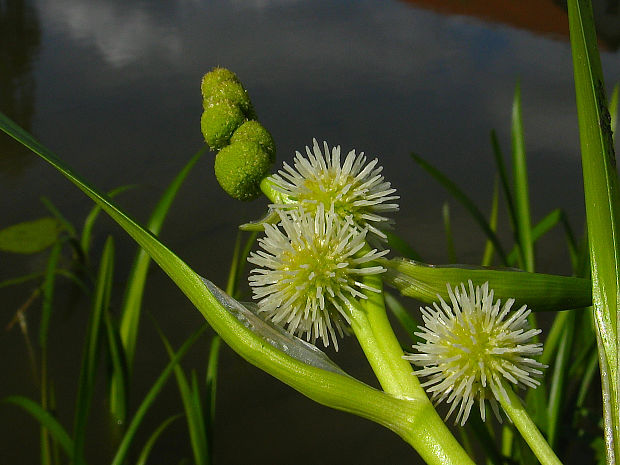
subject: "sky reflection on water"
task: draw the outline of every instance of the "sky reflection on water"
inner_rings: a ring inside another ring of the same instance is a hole
[[[142,222],[173,175],[202,144],[199,123],[201,108],[199,85],[201,76],[216,64],[234,69],[248,88],[261,121],[272,132],[278,148],[277,167],[315,138],[380,157],[387,177],[402,195],[397,230],[422,252],[425,259],[437,263],[447,261],[441,223],[441,205],[450,199],[459,258],[464,262],[478,262],[485,240],[471,220],[408,156],[413,150],[446,172],[487,211],[489,207],[494,175],[488,134],[495,127],[506,155],[509,151],[509,133],[512,96],[517,79],[521,82],[534,222],[557,206],[566,209],[577,233],[582,229],[583,206],[576,116],[569,44],[467,17],[446,17],[399,2],[341,2],[288,0],[143,2],[59,0],[40,0],[32,4],[41,40],[30,52],[32,113],[20,121],[86,178],[105,191],[131,182],[143,185],[118,200]],[[220,463],[236,463],[253,456],[253,463],[282,463],[308,445],[308,438],[324,444],[329,453],[313,447],[303,453],[300,463],[347,463],[353,449],[372,462],[411,463],[408,448],[392,435],[358,419],[317,407],[228,353],[222,363],[221,427],[218,435]],[[221,285],[233,245],[235,225],[262,216],[266,201],[242,204],[226,197],[212,175],[212,155],[207,155],[187,181],[164,228],[162,239],[202,274]],[[1,227],[45,215],[38,197],[48,195],[71,221],[80,223],[90,206],[85,198],[43,163],[0,138],[0,146],[20,154],[0,160]],[[183,337],[201,320],[160,272],[153,271],[145,305],[171,333]],[[540,270],[569,273],[562,235],[558,232],[538,248]],[[0,280],[41,266],[41,260],[2,256]],[[602,56],[608,89],[620,78],[620,54],[605,51]],[[26,357],[19,334],[15,331],[0,341],[0,349],[20,361]],[[353,339],[341,361],[352,373],[369,377],[365,367],[357,363]],[[134,246],[128,241],[119,243],[119,269],[124,269],[133,256]],[[11,393],[30,381],[26,372],[0,389],[0,395]],[[122,238],[118,229],[105,220],[100,224],[99,247],[109,231]],[[145,319],[144,343],[160,350],[159,343]],[[136,360],[158,371],[157,362],[146,348]],[[17,308],[21,294],[8,296],[9,308]],[[269,442],[290,433],[275,449]],[[234,446],[241,433],[246,436],[243,447]],[[35,438],[30,430],[15,438]],[[63,381],[71,392],[72,379]],[[384,443],[387,453],[375,446]],[[176,403],[174,391],[167,398]]]

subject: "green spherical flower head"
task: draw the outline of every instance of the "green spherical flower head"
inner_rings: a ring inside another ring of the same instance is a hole
[[[247,92],[239,82],[233,81],[225,81],[220,83],[217,87],[213,88],[210,96],[202,101],[204,109],[222,102],[226,102],[238,106],[247,117],[254,117],[255,113],[251,102]]]
[[[230,81],[231,82],[240,83],[238,77],[231,71],[225,68],[214,68],[213,70],[203,76],[201,87],[201,89],[204,101],[208,99],[215,93],[222,83]]]
[[[257,198],[261,192],[259,186],[261,181],[267,174],[271,165],[270,156],[257,143],[249,141],[238,141],[223,148],[217,155],[215,161],[215,175],[222,188],[235,199],[242,200],[251,200]]]
[[[252,120],[244,123],[235,131],[230,139],[231,144],[240,141],[250,141],[259,144],[264,151],[269,154],[271,163],[275,162],[275,152],[276,154],[275,144],[271,135],[258,121]]]
[[[224,147],[228,144],[233,133],[245,120],[245,116],[238,106],[225,102],[220,102],[204,109],[201,120],[201,129],[206,142],[212,150],[218,150]]]

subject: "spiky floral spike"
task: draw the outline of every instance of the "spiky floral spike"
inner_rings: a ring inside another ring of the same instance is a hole
[[[485,400],[489,400],[496,415],[500,420],[497,402],[501,397],[509,402],[503,383],[507,380],[517,386],[534,388],[541,383],[533,377],[541,375],[546,366],[531,358],[542,353],[542,344],[529,342],[531,338],[540,333],[539,329],[528,329],[527,318],[530,312],[525,305],[516,311],[510,312],[515,299],[509,299],[501,308],[501,300],[493,301],[493,291],[488,289],[488,283],[474,288],[470,279],[468,293],[463,283],[453,290],[447,285],[451,306],[439,297],[441,306],[434,302],[433,307],[420,308],[425,325],[417,335],[426,341],[412,346],[419,352],[405,357],[416,365],[424,368],[416,371],[417,375],[429,377],[423,385],[437,404],[444,400],[451,405],[446,419],[458,408],[455,423],[465,424],[476,398],[479,402],[481,418],[485,420]]]
[[[342,338],[346,326],[350,321],[347,304],[351,299],[366,298],[362,290],[380,291],[363,284],[360,279],[365,275],[381,273],[386,270],[381,266],[373,266],[370,262],[384,255],[387,251],[368,250],[364,253],[366,230],[360,232],[349,218],[343,219],[330,208],[327,212],[320,203],[313,214],[300,207],[289,210],[276,210],[280,218],[279,226],[265,224],[265,236],[258,241],[263,250],[251,254],[248,260],[260,268],[252,269],[249,280],[260,311],[275,323],[285,327],[290,333],[300,336],[313,343],[320,338],[326,348],[332,340],[337,351],[338,345],[336,333]]]
[[[366,229],[383,240],[387,238],[383,231],[392,221],[382,214],[398,211],[398,205],[392,202],[400,197],[392,195],[396,192],[381,174],[382,169],[376,159],[367,164],[363,153],[356,154],[354,150],[350,151],[341,165],[340,146],[330,149],[325,141],[323,152],[314,138],[312,150],[306,146],[306,157],[297,151],[292,167],[285,162],[281,171],[271,177],[274,182],[274,188],[304,207],[306,211],[314,212],[320,204],[327,210],[333,204],[334,211],[343,218],[351,217],[359,230]],[[277,204],[275,208],[287,208],[291,205]]]

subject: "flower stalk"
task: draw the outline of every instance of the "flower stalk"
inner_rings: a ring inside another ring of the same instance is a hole
[[[525,409],[520,399],[514,392],[511,387],[504,382],[504,389],[508,397],[500,396],[499,401],[505,412],[512,421],[522,436],[542,465],[560,465],[562,464],[544,437],[538,429]]]
[[[360,301],[353,301],[349,307],[351,314],[351,326],[378,380],[385,392],[399,398],[404,399],[418,406],[415,417],[412,418],[411,429],[402,436],[421,456],[428,464],[443,465],[451,463],[467,465],[474,463],[446,426],[431,403],[412,370],[411,365],[403,358],[404,353],[390,325],[386,312],[383,293],[366,292],[367,299]],[[377,275],[370,275],[363,278],[365,285],[382,289],[381,278]]]

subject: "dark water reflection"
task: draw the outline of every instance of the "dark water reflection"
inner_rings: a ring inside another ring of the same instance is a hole
[[[1,0],[0,5],[0,108],[23,127],[30,129],[35,110],[35,78],[33,74],[33,65],[40,48],[41,34],[37,11],[32,5],[20,0]],[[30,157],[16,144],[3,137],[0,140],[0,171],[12,171],[16,174],[23,171]]]
[[[201,108],[199,85],[202,74],[216,64],[235,70],[249,90],[262,122],[273,134],[278,146],[278,165],[316,138],[381,157],[386,176],[400,190],[402,211],[397,216],[398,230],[432,263],[447,261],[441,222],[441,207],[448,195],[410,161],[413,150],[447,172],[487,211],[494,182],[489,130],[495,127],[506,153],[509,149],[510,109],[515,82],[521,82],[534,222],[556,207],[565,208],[576,232],[583,228],[583,203],[569,43],[467,16],[445,16],[402,2],[310,2],[287,0],[141,2],[60,0],[29,2],[0,1],[1,40],[0,109],[27,127],[100,189],[138,182],[142,187],[118,198],[122,205],[142,222],[173,175],[202,144],[199,123]],[[222,356],[216,461],[222,463],[379,463],[411,463],[412,452],[392,434],[357,418],[319,407],[250,366],[227,350]],[[212,175],[212,155],[207,155],[187,180],[161,234],[166,243],[203,275],[223,286],[237,224],[261,216],[265,201],[241,204],[226,197]],[[45,215],[38,197],[46,194],[73,223],[80,224],[91,204],[51,168],[18,150],[2,135],[0,139],[0,227]],[[60,289],[53,321],[52,367],[63,424],[70,425],[87,299],[75,299]],[[200,317],[158,270],[152,270],[144,305],[177,344],[200,323]],[[36,463],[38,431],[32,419],[7,407],[0,407],[0,463]],[[3,371],[12,375],[0,381],[0,396],[19,392],[37,398],[22,338],[16,330],[0,335]],[[142,326],[136,362],[140,373],[134,383],[136,399],[145,393],[167,358],[147,317]],[[480,261],[484,239],[467,214],[451,201],[458,260],[473,263]],[[94,250],[99,250],[108,232],[117,236],[118,284],[113,303],[120,306],[122,285],[135,248],[113,224],[104,219],[100,222]],[[538,246],[538,268],[543,271],[570,273],[561,231],[552,234]],[[179,422],[165,436],[152,463],[172,463],[190,452],[183,423]],[[90,463],[108,463],[104,406],[95,404],[90,433]],[[44,257],[28,258],[1,255],[0,280],[43,268]],[[172,381],[143,432],[144,438],[167,415],[182,409]],[[618,28],[611,28],[611,41],[601,56],[609,87],[620,78],[620,56],[616,53]],[[373,382],[364,364],[359,362],[356,344],[350,338],[336,357],[349,372]],[[2,292],[2,322],[8,322],[30,290],[26,287]],[[203,370],[206,342],[186,364]],[[37,310],[33,309],[29,321],[36,332]]]

